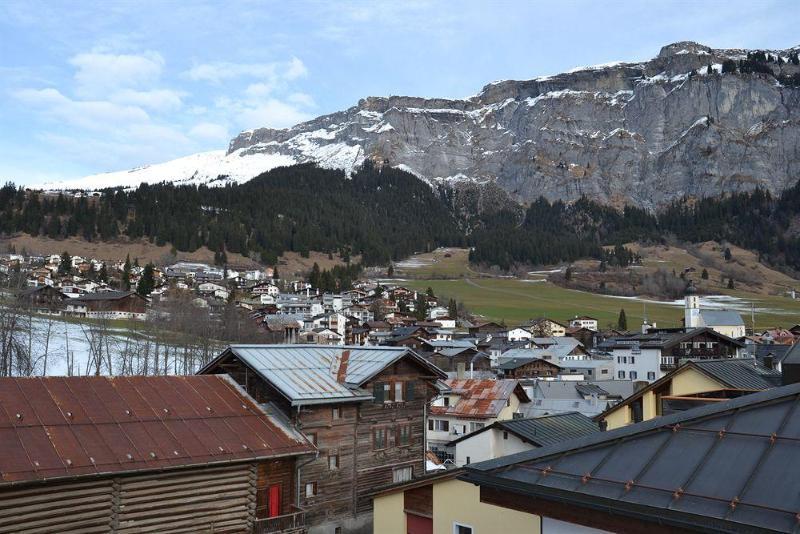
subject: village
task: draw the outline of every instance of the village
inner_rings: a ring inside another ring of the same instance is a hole
[[[597,446],[620,456],[618,441],[647,443],[678,426],[695,427],[696,411],[711,417],[734,410],[767,410],[760,405],[797,397],[800,325],[752,332],[736,310],[706,309],[691,280],[685,290],[682,327],[664,328],[652,323],[604,329],[591,315],[534,318],[512,326],[474,316],[453,300],[408,288],[387,278],[355,280],[347,290],[326,293],[310,281],[322,279],[316,266],[306,279],[282,280],[274,268],[249,269],[184,262],[156,266],[129,260],[108,262],[65,254],[40,257],[8,253],[0,261],[6,307],[23,307],[36,316],[118,323],[168,320],[171,299],[214,318],[232,310],[253,328],[254,337],[229,343],[182,371],[125,372],[115,378],[87,366],[81,376],[63,377],[9,377],[0,381],[10,443],[2,469],[7,488],[0,509],[15,528],[58,527],[59,532],[116,531],[161,531],[166,520],[172,529],[300,533],[421,532],[578,532],[579,525],[606,525],[613,532],[621,519],[587,506],[585,514],[541,505],[551,483],[541,476],[519,489],[506,479],[509,472],[535,473],[541,456],[586,455]],[[47,515],[11,513],[10,504],[20,498],[51,501]],[[647,451],[665,470],[677,470],[683,461],[666,447]],[[622,465],[601,479],[636,488],[638,480]],[[766,411],[757,427],[779,426],[784,413]],[[638,517],[642,528],[663,524],[660,515]],[[554,471],[566,483],[573,474],[567,465]],[[203,513],[185,509],[187,494]],[[752,430],[753,435],[776,436],[778,430]],[[756,507],[748,521],[763,522]],[[582,503],[585,489],[570,489]],[[7,375],[27,374],[3,365]],[[55,428],[59,438],[41,440]],[[165,487],[157,495],[142,488]],[[724,472],[728,459],[713,465]],[[125,439],[110,430],[118,425]],[[524,501],[532,490],[538,499]]]

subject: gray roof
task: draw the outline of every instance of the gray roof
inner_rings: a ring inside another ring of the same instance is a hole
[[[557,414],[539,417],[507,420],[497,422],[498,427],[513,433],[521,438],[538,446],[542,447],[583,436],[599,432],[598,424],[579,412],[568,412],[570,413]]]
[[[754,354],[755,358],[761,361],[767,356],[772,356],[774,363],[782,362],[790,351],[790,350],[799,345],[769,344],[755,344],[752,351]]]
[[[121,299],[133,295],[139,295],[133,291],[105,291],[101,292],[89,293],[68,300],[73,301],[92,301],[115,300]]]
[[[748,390],[764,390],[778,386],[781,382],[781,373],[777,370],[765,368],[754,359],[715,359],[713,360],[697,360],[690,363],[712,377],[732,388]]]
[[[797,532],[797,512],[800,507],[800,464],[797,460],[797,443],[800,438],[800,384],[794,384],[716,403],[558,444],[466,466],[465,480],[487,488],[496,488],[524,499],[557,502],[580,513],[588,509],[611,510],[623,520],[627,516],[669,528],[724,532]]]
[[[701,309],[700,314],[706,326],[712,327],[715,326],[744,326],[744,323],[739,312],[732,310],[723,310]]]
[[[201,373],[229,354],[233,354],[280,391],[294,405],[330,402],[357,401],[372,399],[372,394],[358,387],[393,363],[406,356],[411,357],[430,370],[432,375],[445,379],[446,374],[406,347],[330,346],[297,344],[293,345],[232,345],[203,369]],[[350,354],[344,383],[337,382],[336,376],[343,353],[349,350]]]

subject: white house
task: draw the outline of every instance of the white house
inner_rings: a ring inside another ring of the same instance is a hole
[[[573,328],[585,328],[594,331],[598,331],[598,320],[592,317],[586,316],[577,316],[569,321],[569,326]]]

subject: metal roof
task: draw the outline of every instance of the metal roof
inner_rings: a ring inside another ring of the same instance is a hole
[[[137,296],[144,299],[141,295],[139,295],[134,291],[104,291],[100,292],[88,293],[69,300],[76,301],[93,301],[114,300],[118,300],[133,295]]]
[[[331,401],[359,401],[371,399],[373,394],[358,387],[393,363],[404,357],[412,358],[431,371],[432,377],[445,378],[446,374],[406,347],[374,346],[295,345],[232,345],[217,358],[206,366],[200,373],[211,367],[220,359],[232,354],[274,386],[294,405],[298,405]],[[343,384],[337,381],[337,373],[344,352],[350,352]]]
[[[503,379],[499,380],[489,379],[452,379],[445,382],[449,386],[451,395],[458,395],[460,399],[448,406],[431,406],[430,411],[432,415],[461,417],[466,418],[488,418],[497,417],[504,408],[508,406],[508,401],[514,392],[522,402],[528,402],[528,396],[517,380]]]
[[[312,446],[268,415],[227,376],[210,375],[206,376],[168,376],[0,378],[0,486],[47,479],[154,470],[187,466],[243,461],[314,452]]]
[[[800,507],[800,462],[796,461],[800,443],[800,383],[717,403],[559,444],[466,466],[466,479],[480,485],[544,500],[554,500],[572,507],[606,510],[663,525],[722,532],[750,532],[761,531],[796,532]]]
[[[760,364],[754,359],[715,359],[713,360],[698,360],[688,362],[693,366],[731,388],[747,390],[764,390],[781,385],[781,373],[773,369],[768,369]]]
[[[595,433],[600,431],[598,424],[579,412],[571,412],[538,417],[500,421],[496,423],[499,428],[509,431],[523,439],[540,447],[546,446]]]
[[[701,309],[700,312],[701,317],[705,325],[710,327],[717,326],[744,326],[744,323],[739,312],[732,310],[721,310]]]

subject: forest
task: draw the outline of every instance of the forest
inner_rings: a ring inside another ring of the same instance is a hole
[[[588,257],[622,265],[633,262],[636,258],[609,255],[601,247],[634,241],[659,242],[675,239],[687,242],[726,241],[758,252],[762,261],[792,271],[800,271],[800,240],[794,231],[800,210],[800,185],[795,185],[776,197],[761,189],[713,198],[677,200],[656,213],[630,206],[620,210],[583,198],[571,204],[539,198],[523,210],[509,208],[466,216],[455,208],[450,190],[434,188],[405,171],[368,163],[348,178],[344,172],[305,164],[275,169],[243,184],[214,187],[169,184],[141,185],[134,190],[108,189],[98,198],[26,191],[9,183],[0,189],[0,235],[20,232],[57,238],[80,236],[88,240],[111,240],[126,236],[131,239],[145,238],[159,245],[170,244],[178,251],[192,251],[204,245],[216,252],[216,258],[223,263],[227,252],[241,253],[271,266],[285,250],[306,255],[312,250],[348,257],[360,254],[363,266],[380,265],[441,246],[470,246],[470,262],[508,270],[518,265],[550,265]]]

